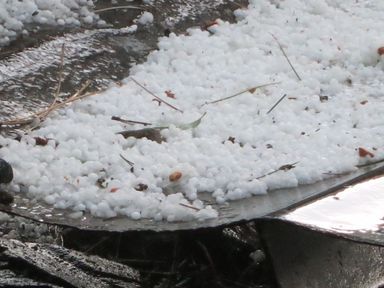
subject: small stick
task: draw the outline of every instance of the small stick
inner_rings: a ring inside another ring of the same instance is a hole
[[[122,9],[130,9],[141,10],[145,10],[141,7],[128,5],[126,6],[121,6],[109,7],[96,10],[92,11],[95,13],[98,13],[108,11]]]
[[[249,92],[253,94],[256,90],[257,89],[265,87],[279,84],[281,82],[271,82],[273,83],[269,83],[257,86],[244,90],[233,95],[222,98],[212,101],[204,103],[202,106],[206,105],[213,104],[230,99],[245,93],[248,92]]]
[[[53,108],[58,101],[62,83],[63,79],[63,73],[64,61],[65,47],[65,43],[63,43],[61,49],[60,59],[59,70],[58,86],[57,87],[54,95],[54,99],[53,101],[44,114],[44,117],[48,116],[48,115],[53,109]],[[38,117],[40,121],[41,121],[41,117]]]
[[[247,6],[238,3],[236,2],[232,2],[233,4],[237,6],[241,9],[243,9]]]
[[[271,33],[270,33],[271,35],[277,43],[284,56],[289,64],[291,68],[297,77],[300,81],[302,80],[293,66],[286,53],[281,44],[275,36]]]
[[[270,109],[267,113],[268,114],[273,111],[274,108],[288,95],[286,94],[284,94]]]
[[[178,204],[184,207],[186,207],[192,209],[196,211],[200,211],[201,210],[193,206],[181,203]]]
[[[288,164],[284,165],[273,171],[258,177],[255,179],[260,179],[273,174],[279,171],[287,171],[293,169],[297,163],[300,163],[298,162],[294,162],[296,163]]]
[[[112,116],[111,119],[112,120],[121,122],[127,124],[138,124],[146,126],[152,125],[151,123],[138,121],[128,120],[123,119],[117,116]]]
[[[77,92],[67,99],[65,101],[58,103],[57,102],[52,105],[47,109],[37,113],[36,116],[41,120],[45,119],[51,112],[66,105],[67,104],[72,102],[83,98],[90,95],[81,95],[85,90],[91,83],[90,79],[89,81],[88,79],[85,83]]]
[[[159,101],[170,107],[175,110],[179,111],[179,112],[183,113],[184,112],[171,104],[162,99],[156,95],[144,86],[132,77],[131,76],[132,81],[139,86],[148,93],[154,97]]]
[[[37,117],[40,120],[44,120],[49,114],[51,112],[54,110],[58,109],[70,103],[96,94],[97,93],[92,93],[82,94],[89,85],[90,85],[91,81],[89,79],[76,93],[64,101],[62,102],[56,102],[53,106],[52,104],[47,108],[36,113],[31,116],[29,116],[22,118],[18,118],[4,121],[0,121],[0,126],[21,126],[29,124],[36,120]]]
[[[63,75],[64,59],[65,49],[65,45],[63,42],[61,49],[60,61],[59,70],[59,79],[58,86],[56,90],[55,97],[56,102],[58,98],[61,90],[61,87],[63,79]]]
[[[134,163],[125,158],[121,153],[120,156],[120,157],[132,167],[134,166]]]

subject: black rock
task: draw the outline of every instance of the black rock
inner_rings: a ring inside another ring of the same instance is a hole
[[[0,158],[0,183],[8,183],[12,181],[13,177],[13,170],[10,164],[4,160]]]

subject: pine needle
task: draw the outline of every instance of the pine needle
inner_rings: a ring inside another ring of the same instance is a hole
[[[248,92],[252,94],[258,89],[263,88],[265,87],[279,84],[281,82],[271,82],[273,83],[269,83],[257,86],[250,88],[247,89],[237,93],[233,95],[218,99],[213,101],[207,102],[201,106],[212,104],[214,104],[223,101],[228,100],[232,98],[236,97],[245,93]]]
[[[121,153],[120,156],[126,163],[128,163],[132,168],[134,165],[134,163],[125,158]]]
[[[113,10],[126,9],[143,10],[145,10],[141,7],[137,6],[128,5],[126,6],[121,6],[109,7],[96,10],[92,11],[95,13],[99,13]]]
[[[91,96],[97,93],[92,93],[82,94],[88,87],[91,83],[89,79],[77,92],[63,102],[55,102],[46,108],[30,116],[19,118],[12,119],[10,120],[0,121],[0,126],[22,126],[30,124],[36,122],[36,119],[42,121],[53,111],[61,108],[72,102]]]
[[[263,175],[256,178],[257,180],[265,177],[271,175],[280,171],[284,171],[285,172],[290,170],[296,167],[295,165],[300,162],[295,162],[291,164],[287,164],[283,165],[277,169],[272,171],[268,173]],[[249,181],[251,181],[250,179]]]
[[[300,76],[298,74],[296,70],[293,66],[293,65],[289,59],[284,49],[278,39],[271,33],[270,33],[271,35],[277,43],[280,49],[290,66],[293,71],[297,77],[300,81],[302,80]]]
[[[179,205],[184,207],[192,209],[196,211],[200,211],[200,209],[195,207],[194,206],[181,203],[179,203]]]
[[[273,111],[276,106],[288,95],[286,94],[284,94],[270,109],[267,113],[268,114]]]
[[[131,76],[132,81],[140,87],[145,91],[155,98],[157,100],[162,103],[163,103],[168,106],[175,110],[180,112],[183,113],[183,111],[169,103],[162,99],[156,95],[151,91],[132,77]]]
[[[137,124],[145,126],[149,126],[153,124],[151,123],[139,121],[129,120],[123,119],[117,116],[112,116],[111,119],[112,120],[127,124]]]

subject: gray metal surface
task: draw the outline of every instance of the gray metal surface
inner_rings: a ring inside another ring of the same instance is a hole
[[[384,246],[384,175],[379,176],[367,179],[358,183],[337,189],[332,193],[301,204],[301,206],[276,213],[273,217],[285,221],[292,222],[298,225],[304,226],[319,232],[329,233],[353,240],[363,242]]]
[[[384,247],[355,242],[320,233],[277,219],[260,223],[260,230],[267,248],[271,257],[278,283],[281,288],[381,288],[384,283],[384,271],[383,267],[384,257]]]
[[[213,227],[248,220],[260,218],[294,205],[329,194],[362,179],[368,179],[384,173],[384,166],[371,166],[371,167],[359,170],[353,173],[333,178],[310,185],[303,185],[296,188],[282,189],[268,192],[268,194],[231,202],[226,205],[216,205],[206,194],[198,194],[202,200],[211,202],[212,206],[219,210],[219,217],[215,219],[202,222],[195,221],[185,222],[162,222],[145,219],[139,220],[132,220],[125,217],[117,217],[109,219],[105,219],[97,218],[87,215],[79,219],[72,219],[68,216],[72,211],[55,209],[42,203],[25,198],[21,195],[16,195],[14,204],[10,206],[0,206],[0,210],[32,219],[43,222],[79,228],[89,230],[122,231],[142,230],[165,231],[181,230]]]

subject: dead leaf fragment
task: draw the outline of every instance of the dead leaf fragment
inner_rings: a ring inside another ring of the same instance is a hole
[[[155,141],[155,142],[160,143],[164,141],[163,137],[161,136],[160,129],[158,128],[145,128],[143,129],[135,130],[121,131],[116,134],[120,134],[125,138],[133,137],[139,139],[143,138],[147,138],[148,140]]]
[[[324,95],[320,95],[322,96],[319,96],[319,100],[322,102],[325,102],[329,100],[329,97]]]
[[[45,146],[47,145],[49,140],[48,138],[40,137],[34,137],[36,145],[41,146]]]
[[[359,156],[362,157],[370,156],[372,159],[374,156],[375,155],[371,152],[365,149],[366,148],[359,147],[358,150]]]
[[[205,23],[202,27],[201,26],[202,30],[207,30],[213,26],[218,25],[218,21],[216,20],[212,21]]]
[[[172,173],[169,176],[169,181],[171,182],[175,182],[179,180],[182,176],[182,173],[178,171],[176,171]]]
[[[133,188],[137,191],[144,191],[148,189],[148,185],[141,183],[140,183]]]
[[[175,94],[170,90],[166,90],[168,91],[165,91],[166,96],[173,99],[176,99]]]
[[[362,105],[364,105],[368,103],[368,100],[364,100],[359,103]]]
[[[286,171],[290,170],[296,167],[295,164],[297,164],[297,161],[296,163],[283,165],[277,170]]]
[[[383,47],[379,47],[377,51],[380,56],[384,55],[384,45]]]
[[[251,88],[247,91],[252,94],[255,93],[256,89],[257,91],[257,87],[252,87],[254,88]]]
[[[236,137],[229,136],[227,140],[228,141],[234,144],[236,139],[234,138]]]

